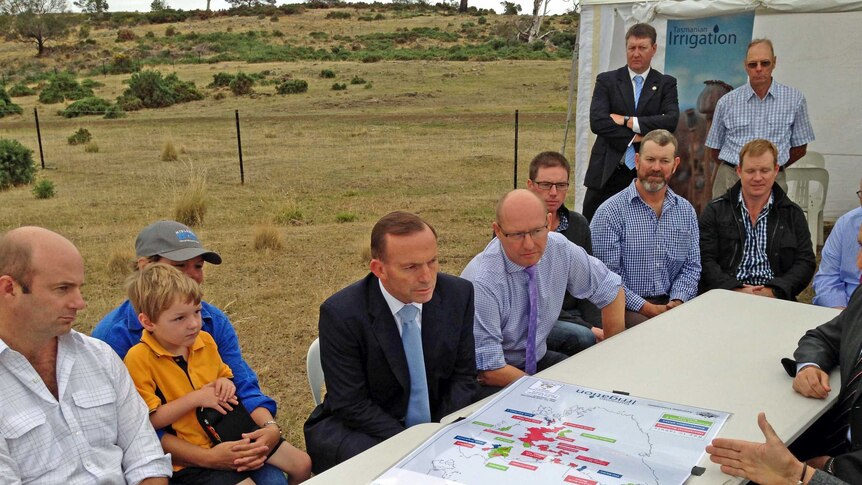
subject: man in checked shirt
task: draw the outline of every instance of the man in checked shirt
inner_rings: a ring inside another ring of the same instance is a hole
[[[680,162],[676,154],[678,142],[671,133],[665,130],[653,130],[643,138],[635,162],[637,177],[629,186],[603,203],[596,212],[591,223],[592,239],[594,255],[622,277],[626,297],[626,328],[632,327],[681,304],[696,296],[701,269],[697,217],[691,204],[671,190],[667,184]]]
[[[709,203],[701,213],[699,223],[702,270],[700,292],[716,288],[727,289],[757,295],[795,301],[796,296],[807,287],[815,271],[815,258],[807,223],[801,208],[791,201],[776,182],[778,151],[775,145],[765,139],[757,139],[746,144],[741,150],[737,172],[740,180],[725,194]]]
[[[84,265],[81,255],[72,243],[58,234],[39,227],[21,227],[0,236],[0,403],[0,474],[4,483],[167,484],[171,473],[171,456],[165,455],[150,423],[146,406],[138,394],[124,365],[108,345],[72,329],[78,311],[86,306],[81,291],[84,280]]]

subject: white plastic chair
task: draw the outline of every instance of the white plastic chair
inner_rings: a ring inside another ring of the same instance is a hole
[[[829,179],[829,174],[825,168],[806,166],[797,166],[798,162],[786,170],[786,177],[788,188],[788,195],[805,213],[814,248],[823,244],[823,212],[827,194]]]
[[[324,373],[321,365],[319,343],[319,339],[315,339],[310,346],[307,353],[307,374],[308,380],[315,405],[319,405],[322,401],[321,396],[321,390],[324,383]]]
[[[825,168],[825,159],[821,153],[813,151],[807,151],[805,156],[796,161],[790,168],[796,168],[794,167],[803,168]]]

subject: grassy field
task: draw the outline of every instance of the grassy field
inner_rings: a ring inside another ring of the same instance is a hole
[[[40,106],[34,96],[15,98],[25,114],[0,119],[0,137],[16,139],[37,151],[33,109],[38,107],[47,168],[37,174],[56,183],[57,196],[37,201],[26,186],[0,193],[0,231],[25,224],[43,225],[67,236],[80,247],[86,262],[88,308],[81,314],[75,329],[88,333],[101,317],[121,301],[124,262],[132,260],[134,239],[139,229],[160,218],[172,218],[176,201],[194,176],[206,178],[207,210],[203,225],[196,229],[206,246],[221,253],[225,264],[207,267],[205,297],[231,315],[246,358],[259,375],[263,389],[279,402],[278,418],[294,444],[304,447],[301,426],[313,406],[305,378],[305,352],[317,333],[317,307],[326,297],[367,273],[369,228],[380,216],[395,209],[419,212],[439,230],[442,271],[457,274],[488,240],[495,198],[512,186],[515,109],[521,113],[519,182],[523,184],[529,159],[538,151],[561,148],[570,61],[551,61],[439,62],[331,62],[179,64],[157,67],[204,87],[216,72],[257,72],[265,70],[309,80],[308,94],[275,96],[271,86],[257,87],[258,95],[214,100],[211,94],[205,100],[158,110],[141,110],[116,121],[92,117],[67,120],[55,114],[61,105]],[[178,30],[206,31],[274,28],[276,22],[243,18],[181,23]],[[285,32],[336,31],[338,25],[313,13],[281,18],[276,26]],[[282,250],[254,250],[253,238],[258,226],[274,224],[285,243]],[[32,46],[7,42],[0,45],[0,59],[7,63],[32,61]],[[398,21],[398,26],[458,25],[476,18],[422,16]],[[87,154],[82,146],[68,146],[65,139],[81,127],[89,129],[100,151]],[[121,93],[126,75],[95,77],[104,84],[95,94],[110,100]],[[395,19],[376,22],[340,21],[347,35],[358,35],[355,29],[394,30]],[[239,182],[234,112],[240,110],[246,184]],[[332,82],[348,82],[355,75],[372,83],[371,89],[350,85],[346,91],[331,91]],[[162,162],[159,155],[168,140],[181,152],[179,161]],[[91,33],[107,49],[113,49],[114,30]],[[319,79],[321,69],[335,70],[336,79]],[[134,27],[142,35],[148,29],[162,31],[164,26]],[[50,58],[39,62],[62,67],[62,59]]]

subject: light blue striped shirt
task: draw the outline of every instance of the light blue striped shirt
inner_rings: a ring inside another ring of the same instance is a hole
[[[709,148],[720,149],[719,159],[735,165],[739,163],[739,154],[743,146],[753,139],[764,138],[775,144],[778,150],[778,164],[783,167],[788,161],[790,148],[807,144],[816,139],[810,122],[805,98],[799,90],[779,83],[773,79],[772,83],[765,97],[761,100],[748,83],[723,96],[718,102],[714,114],[713,123],[705,144]]]
[[[603,203],[596,212],[591,223],[591,229],[594,255],[622,277],[626,298],[626,308],[631,311],[639,311],[645,302],[645,297],[669,296],[670,300],[688,301],[697,294],[701,265],[697,217],[691,204],[668,188],[665,194],[660,219],[653,209],[642,200],[633,181],[628,187]]]
[[[523,369],[525,361],[529,298],[527,274],[522,267],[509,260],[498,239],[494,238],[467,266],[460,276],[474,282],[475,300],[474,334],[478,370],[492,370],[501,368],[508,364]],[[569,241],[561,234],[550,232],[544,254],[536,265],[536,280],[538,287],[538,324],[536,336],[536,359],[543,358],[547,350],[546,339],[558,318],[566,291],[576,298],[587,299],[601,308],[611,303],[617,297],[621,281],[619,276],[609,270],[602,262],[586,253],[584,249]]]
[[[847,306],[851,295],[859,285],[862,274],[856,264],[857,255],[860,250],[858,239],[859,228],[862,224],[862,207],[857,207],[839,218],[826,241],[821,253],[821,261],[818,270],[813,279],[813,286],[816,294],[811,303],[816,305],[830,307]]]

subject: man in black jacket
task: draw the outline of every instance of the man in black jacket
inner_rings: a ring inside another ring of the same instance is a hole
[[[775,182],[778,171],[776,147],[768,140],[758,139],[746,144],[742,149],[737,170],[740,180],[729,191],[706,206],[699,219],[702,267],[700,293],[718,288],[795,301],[796,296],[807,287],[816,269],[815,257],[805,216],[800,207],[793,203]]]

